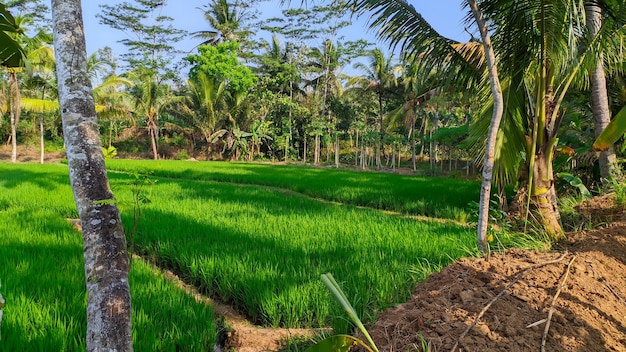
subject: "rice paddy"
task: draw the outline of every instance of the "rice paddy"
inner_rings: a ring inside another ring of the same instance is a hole
[[[473,230],[452,222],[420,221],[380,210],[392,210],[406,214],[439,214],[453,219],[463,212],[463,202],[477,199],[478,187],[467,181],[344,171],[233,163],[154,162],[114,160],[109,165],[111,187],[116,195],[127,232],[132,228],[132,185],[135,172],[149,174],[155,184],[143,190],[151,202],[142,206],[143,214],[136,237],[136,250],[162,267],[173,270],[204,293],[230,304],[257,324],[279,327],[334,327],[339,332],[347,332],[349,327],[340,308],[320,281],[320,275],[329,272],[336,278],[365,322],[371,322],[379,311],[407,299],[414,285],[425,276],[430,268],[443,266],[464,255],[475,246]],[[84,349],[85,299],[81,238],[64,219],[77,217],[65,165],[14,165],[0,164],[0,232],[8,234],[0,238],[0,274],[3,296],[7,300],[2,326],[2,345],[55,346],[54,350]],[[135,350],[206,350],[215,340],[216,328],[209,308],[195,301],[140,261],[135,261],[131,275]],[[429,190],[421,210],[415,195]]]

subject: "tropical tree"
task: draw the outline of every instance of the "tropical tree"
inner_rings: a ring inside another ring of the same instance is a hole
[[[224,42],[245,42],[252,33],[245,25],[246,21],[254,16],[249,11],[250,5],[248,2],[236,0],[234,3],[227,0],[213,0],[207,5],[202,6],[202,10],[206,21],[212,27],[208,30],[204,30],[191,33],[193,37],[203,40],[200,45],[215,45]]]
[[[506,138],[500,133],[499,155],[514,155],[508,159],[501,158],[499,162],[508,162],[508,175],[514,175],[520,163],[524,163],[528,172],[527,181],[519,195],[531,202],[534,214],[547,233],[554,238],[560,238],[563,233],[559,220],[552,165],[556,145],[558,141],[557,134],[564,112],[560,109],[569,87],[580,77],[585,63],[598,54],[593,41],[585,41],[584,8],[568,2],[546,0],[534,2],[496,1],[485,0],[479,3],[493,30],[493,48],[499,59],[499,75],[505,77],[502,89],[508,100],[504,110],[504,131],[510,131]],[[402,1],[389,1],[382,5],[377,2],[364,0],[360,3],[362,8],[374,9],[376,16],[373,24],[382,25],[381,35],[392,39],[392,45],[400,45],[424,56],[428,56],[427,60],[435,61],[447,56],[433,55],[442,51],[446,44],[409,5]],[[493,113],[494,121],[500,106],[499,99],[494,106],[493,99],[484,113]],[[496,84],[492,84],[494,96],[499,95]],[[485,177],[483,184],[491,182],[491,178]],[[491,72],[490,79],[498,76]],[[491,45],[485,45],[487,53]],[[518,155],[525,155],[524,159],[519,159]],[[487,28],[479,23],[479,28]]]
[[[155,71],[146,67],[138,67],[138,68],[126,74],[126,76],[133,84],[129,91],[133,97],[135,104],[134,112],[136,116],[142,117],[145,121],[145,125],[150,140],[153,159],[156,160],[159,158],[158,150],[159,126],[160,116],[164,108],[181,99],[173,94],[169,85],[164,83],[161,76]]]
[[[225,106],[228,93],[226,89],[227,84],[226,81],[217,81],[210,78],[206,72],[199,72],[194,79],[189,80],[187,86],[186,104],[183,104],[184,114],[190,118],[194,126],[200,130],[208,145],[208,158],[211,151],[211,146],[223,135],[227,132],[225,124],[221,120],[224,116],[221,112],[225,110]]]
[[[591,66],[588,70],[591,92],[591,102],[595,136],[598,137],[603,132],[610,122],[611,114],[609,106],[609,102],[604,63],[604,54],[599,52],[595,66]],[[585,7],[586,23],[590,38],[595,38],[600,33],[602,25],[602,7],[597,3],[593,1],[585,1]],[[612,145],[607,150],[601,151],[599,156],[600,176],[605,181],[618,174],[621,173],[616,161],[616,154]]]
[[[96,109],[100,123],[108,122],[108,139],[107,145],[110,149],[112,145],[114,125],[120,121],[130,120],[134,123],[132,116],[134,107],[133,101],[133,97],[128,90],[133,87],[133,82],[126,78],[112,74],[105,78],[103,82],[94,87],[93,91]]]
[[[45,149],[45,139],[44,114],[58,111],[57,97],[56,95],[57,89],[55,75],[54,71],[55,67],[54,53],[52,48],[45,44],[28,53],[28,60],[29,64],[26,68],[25,73],[25,84],[33,89],[33,97],[27,100],[27,102],[22,101],[21,106],[32,112],[37,113],[39,117],[40,162],[42,164],[44,163]]]
[[[21,74],[24,66],[30,66],[30,60],[35,58],[41,68],[41,61],[51,61],[51,51],[48,45],[51,41],[51,35],[41,27],[33,36],[29,37],[27,33],[31,27],[36,27],[34,20],[37,16],[32,13],[26,13],[14,18],[15,29],[10,34],[15,42],[19,43],[25,55],[21,59],[17,61],[17,65],[10,66],[4,65],[9,77],[10,105],[11,136],[12,146],[11,162],[16,162],[17,156],[17,127],[21,114],[21,103],[20,80],[17,74]]]
[[[376,95],[378,103],[378,123],[376,128],[379,134],[379,140],[376,149],[376,168],[382,168],[381,157],[384,147],[385,128],[384,123],[386,94],[398,87],[398,78],[402,72],[402,66],[393,64],[392,56],[386,57],[380,49],[375,49],[370,52],[367,64],[360,62],[354,65],[355,69],[360,70],[364,74],[361,76],[354,77],[349,80],[348,84],[366,91],[371,91]]]
[[[120,214],[109,186],[97,125],[95,108],[87,68],[87,59],[80,0],[52,0],[54,42],[59,88],[59,94],[70,179],[81,223],[83,236],[87,299],[86,351],[132,351],[131,300],[128,277],[129,268],[126,243]]]

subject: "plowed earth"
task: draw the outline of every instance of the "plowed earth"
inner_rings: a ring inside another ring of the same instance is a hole
[[[622,209],[615,208],[611,196],[595,197],[581,206],[578,211],[604,220],[604,224],[595,229],[568,234],[567,240],[557,245],[554,252],[535,252],[516,249],[494,255],[488,259],[462,259],[432,276],[416,287],[410,301],[380,314],[369,331],[381,351],[421,351],[424,344],[429,344],[432,351],[452,351],[456,344],[456,351],[540,351],[545,334],[545,351],[626,351],[626,218]],[[546,334],[546,323],[552,306],[553,312]],[[480,313],[482,317],[470,328]]]

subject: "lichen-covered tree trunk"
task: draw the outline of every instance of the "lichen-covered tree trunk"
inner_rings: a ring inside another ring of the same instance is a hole
[[[87,72],[87,61],[80,0],[52,0],[54,44],[57,67],[58,88],[70,179],[83,231],[84,253],[87,295],[87,326],[86,351],[132,351],[131,314],[131,303],[128,276],[129,267],[125,239],[118,208],[112,203],[113,195],[109,187],[99,135],[91,84]]]
[[[482,12],[479,8],[476,0],[467,0],[478,26],[483,43],[487,63],[491,89],[494,101],[492,117],[487,137],[482,178],[479,207],[479,216],[477,230],[478,245],[482,254],[488,254],[487,234],[487,230],[492,181],[493,171],[495,160],[495,149],[498,130],[504,110],[503,96],[498,74],[495,54],[492,46],[487,24]]]
[[[601,55],[595,67],[589,70],[589,75],[591,87],[591,103],[594,122],[594,128],[595,136],[598,137],[610,122],[611,115],[608,103],[608,97],[603,59],[603,55]],[[600,152],[599,159],[600,175],[603,180],[607,180],[620,171],[617,164],[615,151],[612,145],[608,150]],[[587,26],[591,35],[596,36],[600,30],[602,22],[601,9],[598,5],[587,2],[585,6],[587,21]]]

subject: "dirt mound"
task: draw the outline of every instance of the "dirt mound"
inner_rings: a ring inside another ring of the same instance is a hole
[[[375,324],[369,331],[381,351],[421,351],[424,343],[429,343],[432,351],[451,351],[458,341],[457,351],[540,351],[550,309],[554,307],[546,338],[545,351],[626,351],[626,219],[622,208],[616,210],[611,199],[604,196],[582,206],[585,210],[600,209],[595,217],[605,217],[604,225],[596,229],[568,234],[568,240],[557,246],[558,252],[547,253],[516,250],[494,255],[489,260],[472,258],[461,260],[428,278],[425,282],[417,286],[410,301],[380,314]],[[469,329],[480,313],[484,313],[475,325]],[[467,334],[458,340],[468,328]]]

